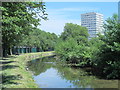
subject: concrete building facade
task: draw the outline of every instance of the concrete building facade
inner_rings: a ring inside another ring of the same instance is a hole
[[[81,14],[81,26],[86,27],[88,29],[89,37],[89,38],[96,37],[98,33],[104,34],[103,33],[103,15],[99,13],[91,12],[89,13]]]

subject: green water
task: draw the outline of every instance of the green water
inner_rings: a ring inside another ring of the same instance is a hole
[[[52,57],[45,57],[47,58],[37,59],[39,60],[34,60],[30,62],[28,62],[28,68],[31,72],[32,70],[34,81],[35,79],[35,83],[37,83],[40,89],[41,88],[92,88],[91,90],[95,89],[96,88],[118,88],[118,80],[108,80],[100,79],[90,73],[86,72],[86,69],[88,68],[78,68],[65,66],[65,65],[59,62],[58,61],[56,58]]]

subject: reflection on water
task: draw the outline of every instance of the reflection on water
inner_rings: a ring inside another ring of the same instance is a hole
[[[28,66],[29,70],[33,72],[33,77],[35,81],[41,89],[42,88],[118,88],[118,81],[116,80],[107,80],[99,79],[92,75],[90,75],[82,69],[78,68],[68,67],[66,65],[66,67],[61,64],[58,63],[54,57],[45,57],[47,58],[43,58],[38,60],[34,60],[30,62],[28,62]]]

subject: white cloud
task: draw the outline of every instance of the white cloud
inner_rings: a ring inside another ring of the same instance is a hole
[[[65,24],[66,23],[72,23],[80,25],[80,20],[66,20],[60,19],[62,20],[58,19],[52,19],[54,20],[51,19],[47,21],[43,21],[41,22],[41,26],[38,27],[45,31],[53,33],[57,33],[55,34],[60,35],[61,33],[62,32],[63,32]]]
[[[48,32],[55,33],[58,35],[62,34],[60,33],[63,32],[65,24],[66,23],[72,23],[80,25],[80,20],[81,22],[80,17],[77,19],[73,18],[71,18],[71,15],[67,13],[67,12],[71,11],[69,12],[74,11],[78,11],[78,12],[86,10],[86,11],[95,10],[99,10],[97,8],[87,7],[86,8],[82,7],[83,8],[68,8],[54,9],[47,9],[47,11],[46,11],[48,14],[48,19],[50,19],[46,21],[42,20],[40,23],[42,24],[38,27],[41,29]],[[80,14],[78,15],[80,16]],[[74,17],[73,15],[72,17]],[[70,18],[68,18],[69,16]]]

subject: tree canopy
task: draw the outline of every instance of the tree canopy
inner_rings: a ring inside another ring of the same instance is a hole
[[[84,42],[87,42],[87,37],[89,36],[87,30],[87,28],[79,26],[80,25],[70,23],[66,23],[65,28],[64,26],[64,31],[61,35],[60,37],[62,40],[66,40],[70,38],[72,38],[76,39],[78,43],[82,42],[86,43]]]
[[[118,17],[115,13],[112,17],[107,19],[105,25],[105,34],[103,39],[104,43],[99,49],[100,49],[98,53],[97,51],[96,55],[95,53],[96,57],[94,62],[96,67],[99,68],[99,69],[101,73],[101,75],[103,75],[110,79],[111,78],[120,78],[120,55],[119,57],[120,53],[120,23],[118,23]]]
[[[58,38],[56,34],[43,31],[37,28],[35,28],[25,37],[24,37],[22,41],[18,46],[34,47],[36,47],[38,51],[43,51],[54,50],[54,48]]]
[[[45,3],[41,2],[36,2],[38,3],[32,2],[3,2],[1,7],[0,8],[2,11],[2,33],[3,37],[2,35],[3,49],[3,55],[6,56],[7,54],[11,54],[9,52],[12,47],[17,45],[21,41],[24,36],[28,35],[28,34],[32,29],[38,25],[39,25],[40,18],[41,19],[47,19],[46,15],[47,15],[45,11]],[[41,13],[40,17],[38,19],[38,14],[35,12]]]
[[[87,49],[86,44],[88,41],[88,33],[87,28],[80,26],[76,24],[68,23],[67,22],[64,28],[64,32],[61,34],[60,39],[60,40],[56,46],[56,51],[59,56],[63,58],[63,60],[64,60],[68,63],[80,64],[80,63],[82,64],[83,62],[81,61],[87,60],[87,54],[86,56],[87,52],[86,54],[87,50],[86,52]]]

